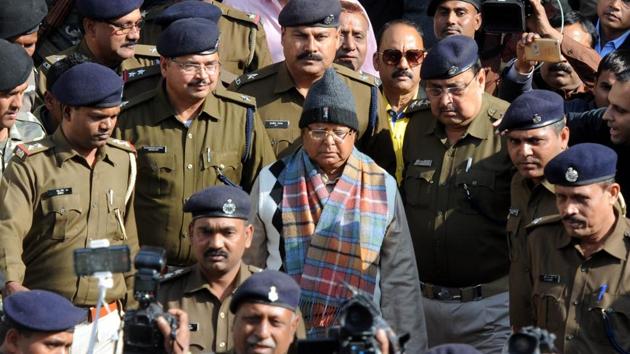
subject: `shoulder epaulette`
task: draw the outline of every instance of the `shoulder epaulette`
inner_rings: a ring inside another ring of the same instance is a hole
[[[494,120],[498,120],[503,118],[504,112],[502,112],[494,108],[489,108],[487,111],[488,116],[489,116]]]
[[[256,71],[250,73],[244,74],[235,79],[233,83],[237,88],[245,84],[253,82],[270,76],[278,72],[277,67],[280,65],[285,65],[281,62],[273,64]]]
[[[258,26],[260,22],[260,16],[253,13],[247,13],[232,7],[230,7],[220,3],[214,2],[214,5],[220,8],[222,12],[223,16],[233,19],[242,21],[253,24],[254,26]]]
[[[190,273],[194,268],[194,266],[189,266],[191,267],[182,268],[177,270],[173,272],[170,272],[164,275],[160,280],[161,283],[167,282],[181,277],[182,276]]]
[[[530,229],[541,226],[546,225],[552,224],[558,222],[563,218],[560,214],[554,214],[552,215],[551,215],[540,217],[533,219],[530,223],[525,226],[526,229]]]
[[[236,102],[246,106],[255,107],[256,105],[256,101],[254,97],[235,92],[230,91],[226,90],[216,90],[215,93],[216,96],[228,99],[228,100]]]
[[[252,265],[247,265],[248,270],[252,273],[257,273],[262,271],[263,269],[257,267]]]
[[[136,150],[134,146],[130,142],[123,140],[112,138],[111,138],[107,141],[108,145],[109,145],[126,151],[136,153]]]
[[[157,90],[153,89],[142,93],[136,96],[135,96],[130,100],[122,103],[122,111],[125,111],[130,109],[155,97],[157,93]]]
[[[409,105],[406,112],[410,113],[427,110],[430,109],[430,104],[429,100],[425,98],[420,98],[422,99],[413,100]]]
[[[339,74],[360,82],[367,84],[371,86],[376,86],[376,87],[380,86],[380,80],[373,76],[369,74],[352,70],[344,66],[337,64],[333,64],[335,71]]]
[[[142,79],[155,76],[157,75],[161,75],[161,71],[159,65],[152,65],[154,66],[135,68],[136,69],[125,70],[123,73],[123,79],[127,82],[131,82]]]
[[[51,66],[58,61],[66,57],[66,55],[60,54],[55,54],[57,55],[53,55],[47,56],[42,64],[43,68],[47,70],[50,69]]]
[[[21,144],[18,144],[15,153],[16,156],[24,160],[27,157],[51,149],[54,145],[48,137],[39,141]]]
[[[137,56],[154,57],[158,58],[160,56],[157,50],[156,46],[152,45],[142,44],[136,44],[135,47],[135,55]]]

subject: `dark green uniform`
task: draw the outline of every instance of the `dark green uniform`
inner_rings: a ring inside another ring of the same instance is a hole
[[[89,241],[96,239],[108,239],[111,245],[129,245],[133,258],[138,247],[132,192],[135,170],[135,151],[129,143],[113,139],[97,152],[95,163],[91,168],[82,156],[73,150],[59,128],[55,134],[37,142],[20,145],[0,182],[0,270],[6,277],[6,281],[16,281],[31,289],[46,289],[60,294],[80,306],[95,306],[98,298],[97,280],[92,277],[76,277],[73,266],[73,250],[88,247]],[[124,299],[128,290],[125,280],[130,284],[133,276],[129,274],[114,274],[114,287],[107,291],[106,302]]]
[[[241,76],[235,80],[230,88],[235,91],[255,97],[260,115],[263,120],[271,141],[272,146],[277,156],[282,156],[294,148],[293,144],[300,136],[299,120],[304,102],[304,98],[297,90],[284,61],[272,65],[255,72]],[[359,137],[369,131],[370,136],[377,131],[378,121],[379,116],[385,117],[386,113],[378,92],[379,81],[373,76],[356,72],[336,64],[332,64],[336,71],[351,90],[354,97],[359,125]]]
[[[406,211],[422,282],[448,287],[465,287],[492,282],[508,275],[509,261],[505,225],[510,199],[509,189],[513,167],[507,152],[504,139],[494,134],[492,123],[503,115],[508,106],[506,102],[484,93],[481,110],[470,124],[464,136],[454,145],[449,145],[444,126],[433,117],[430,110],[419,111],[410,118],[404,138],[403,155],[406,168],[402,185]]]
[[[190,246],[188,228],[192,215],[183,213],[182,207],[186,199],[199,190],[216,184],[229,183],[239,184],[248,192],[261,168],[275,160],[267,135],[255,110],[255,100],[251,97],[227,91],[220,86],[207,97],[201,113],[188,128],[176,118],[161,82],[157,89],[139,96],[124,107],[115,132],[116,136],[132,142],[138,150],[138,180],[136,192],[136,215],[138,222],[138,231],[141,245],[163,246],[167,251],[169,265],[190,265],[193,261]]]
[[[181,309],[189,314],[189,323],[191,328],[190,349],[191,353],[225,352],[233,347],[232,328],[234,316],[228,308],[232,298],[232,294],[222,299],[218,299],[212,292],[207,280],[197,265],[177,271],[162,281],[158,295],[158,300],[162,303],[166,310],[173,308]],[[241,263],[240,270],[234,282],[234,290],[253,273],[261,270],[253,266],[249,266]]]
[[[258,15],[245,13],[216,1],[207,1],[221,9],[222,15],[218,23],[220,35],[219,52],[223,69],[237,76],[253,71],[271,64],[272,62],[264,30]],[[146,21],[142,31],[140,43],[156,44],[161,28],[152,20],[166,8],[175,2],[170,1],[166,4],[150,9],[146,17]]]

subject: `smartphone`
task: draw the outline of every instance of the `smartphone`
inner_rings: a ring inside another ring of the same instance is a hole
[[[534,40],[534,42],[524,47],[525,51],[525,60],[529,61],[533,61],[552,62],[554,63],[562,61],[561,56],[560,48],[560,44],[558,40],[554,39],[546,38],[539,38]]]
[[[124,273],[130,271],[130,252],[128,246],[124,245],[119,246],[88,248],[75,249],[73,254],[75,274],[78,276],[90,276],[98,272]]]

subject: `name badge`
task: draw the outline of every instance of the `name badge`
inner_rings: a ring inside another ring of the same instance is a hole
[[[264,124],[265,128],[270,129],[288,129],[289,127],[289,121],[285,120],[268,120],[264,122]]]
[[[167,151],[167,147],[165,146],[144,146],[140,148],[141,153],[142,152],[149,153],[166,153]]]
[[[552,283],[559,284],[561,279],[559,275],[551,274],[541,274],[539,278],[541,282],[548,283]]]
[[[432,164],[432,160],[423,160],[417,159],[413,164],[414,166],[427,167],[431,167]]]
[[[197,332],[198,330],[198,324],[196,323],[189,323],[189,330],[192,332]]]
[[[72,188],[66,187],[65,188],[61,188],[53,189],[49,190],[44,194],[46,198],[52,197],[54,196],[67,195],[72,194]]]

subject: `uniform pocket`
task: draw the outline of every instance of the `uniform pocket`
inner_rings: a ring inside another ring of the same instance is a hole
[[[72,238],[78,235],[81,230],[81,226],[82,220],[81,215],[83,211],[80,205],[80,199],[78,195],[69,194],[65,195],[61,195],[53,196],[41,202],[43,215],[52,216],[54,219],[53,229],[51,233],[51,239],[61,241]]]
[[[418,166],[409,166],[405,175],[403,183],[403,190],[405,199],[408,205],[419,207],[428,207],[431,202],[431,197],[433,193],[434,177],[436,170]]]
[[[583,327],[583,334],[593,341],[603,344],[609,343],[607,336],[607,331],[613,334],[617,342],[624,348],[630,348],[630,337],[627,335],[630,331],[630,296],[624,295],[611,295],[605,292],[600,301],[598,293],[592,293],[585,302],[585,317],[581,324]],[[606,325],[602,311],[606,316],[607,325]]]
[[[455,182],[458,193],[457,198],[459,202],[460,211],[469,214],[477,214],[482,213],[487,215],[491,214],[494,207],[495,175],[492,171],[474,169],[468,172],[457,174],[455,178]]]
[[[138,188],[146,190],[150,195],[161,196],[169,195],[176,180],[176,167],[174,154],[168,153],[160,153],[142,152],[138,156],[139,172]]]
[[[206,175],[207,180],[216,180],[222,174],[235,184],[240,184],[242,170],[241,155],[239,151],[212,151],[211,159],[207,159],[204,153],[202,157],[204,174]]]
[[[532,301],[536,320],[535,325],[556,333],[563,328],[566,318],[566,308],[564,298],[564,294],[566,287],[564,284],[556,284],[539,282],[534,285]]]

